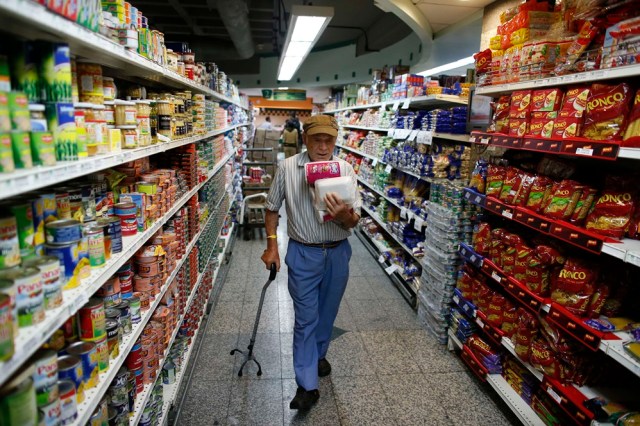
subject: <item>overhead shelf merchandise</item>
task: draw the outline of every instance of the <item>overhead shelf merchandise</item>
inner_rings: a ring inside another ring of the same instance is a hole
[[[0,259],[0,303],[4,312],[0,350],[0,404],[6,424],[38,424],[42,412],[46,424],[128,423],[130,411],[137,422],[148,424],[165,416],[156,394],[147,392],[167,365],[177,371],[188,362],[185,351],[204,314],[222,258],[229,249],[239,187],[238,165],[233,164],[253,130],[248,102],[226,76],[211,64],[198,63],[186,44],[164,44],[161,33],[150,30],[146,18],[133,7],[121,12],[116,3],[106,8],[92,0],[84,2],[79,13],[33,2],[9,0],[0,4],[6,42],[0,49],[0,190],[3,250]],[[25,404],[12,403],[18,394]]]

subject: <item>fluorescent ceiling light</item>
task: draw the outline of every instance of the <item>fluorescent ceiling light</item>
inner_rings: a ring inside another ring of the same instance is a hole
[[[288,30],[278,68],[278,80],[283,81],[291,80],[300,66],[315,44],[333,16],[333,7],[305,6],[293,5],[291,10]]]
[[[473,56],[468,56],[470,57],[463,58],[459,60],[430,69],[420,72],[417,74],[424,76],[438,75],[438,74],[457,68],[474,63],[474,59]]]

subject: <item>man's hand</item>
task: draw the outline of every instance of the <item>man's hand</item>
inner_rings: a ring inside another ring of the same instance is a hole
[[[332,192],[326,194],[325,199],[326,206],[329,213],[336,221],[340,223],[344,223],[350,220],[352,216],[351,210],[337,194]]]
[[[261,255],[261,259],[265,264],[267,270],[270,270],[270,266],[275,263],[278,273],[280,269],[280,258],[277,246],[274,248],[268,248],[264,251],[262,257]]]

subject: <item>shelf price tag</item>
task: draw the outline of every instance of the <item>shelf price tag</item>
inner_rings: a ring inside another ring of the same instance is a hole
[[[392,108],[391,106],[392,111],[397,111],[400,106],[400,101],[398,100],[393,103]]]
[[[559,404],[562,404],[562,399],[555,391],[551,386],[547,386],[546,392]]]
[[[576,150],[576,154],[580,155],[589,156],[593,156],[594,149],[582,148],[577,148]]]
[[[414,225],[414,229],[420,232],[421,231],[424,224],[424,219],[416,215]]]
[[[378,259],[379,264],[380,263],[384,263],[385,260],[383,255],[381,254]]]
[[[499,283],[501,283],[502,277],[495,272],[492,272],[491,275],[492,278]]]
[[[386,174],[387,173],[391,173],[392,169],[393,169],[391,165],[387,165],[385,169]]]
[[[402,207],[400,213],[400,217],[404,219],[408,218],[407,217],[407,209],[406,207]]]
[[[414,141],[415,140],[418,133],[418,130],[412,130],[408,138],[410,141]]]
[[[432,145],[433,133],[430,131],[418,131],[417,138],[417,143],[428,145]]]
[[[502,212],[502,216],[507,218],[509,219],[513,219],[513,213],[511,211],[507,210],[503,210]]]
[[[372,166],[375,167],[378,163],[378,159],[376,158],[375,157],[372,161]]]
[[[386,268],[385,271],[388,275],[390,275],[397,271],[399,268],[399,266],[394,264]]]
[[[392,137],[394,137],[395,133],[395,129],[389,129],[387,133],[387,136]]]
[[[460,300],[458,296],[458,295],[454,295],[453,297],[453,301],[457,304],[461,303],[460,302]]]
[[[401,108],[404,109],[408,109],[410,105],[411,101],[411,98],[406,98]]]
[[[407,217],[408,221],[410,221],[415,218],[415,215],[413,211],[409,210],[407,212]]]

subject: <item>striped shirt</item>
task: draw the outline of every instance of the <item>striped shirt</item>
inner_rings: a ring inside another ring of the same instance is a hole
[[[311,161],[306,151],[281,161],[270,189],[265,207],[271,211],[279,211],[282,205],[283,200],[286,200],[288,236],[298,242],[310,244],[339,241],[345,239],[351,235],[351,231],[342,228],[332,221],[319,223],[318,214],[314,207],[311,192],[311,187],[306,183],[305,172],[305,164]],[[335,157],[331,159],[339,162],[341,167],[346,171],[346,175],[352,178],[354,186],[358,186],[355,172],[350,164]],[[358,191],[356,189],[356,199],[353,205],[354,210],[360,217],[361,199]]]

